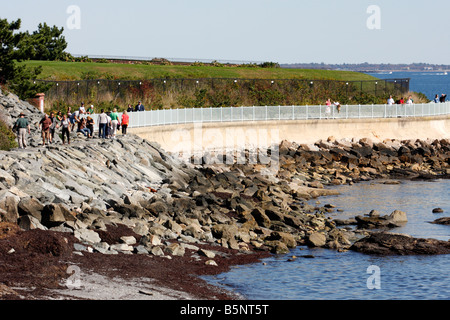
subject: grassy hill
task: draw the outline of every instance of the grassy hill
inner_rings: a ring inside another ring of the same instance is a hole
[[[150,79],[175,78],[225,78],[248,79],[315,79],[351,81],[368,80],[375,80],[376,78],[362,73],[343,71],[300,69],[267,68],[244,66],[232,66],[224,65],[220,66],[202,65],[162,65],[86,62],[33,61],[27,61],[21,63],[31,66],[43,66],[43,71],[39,78],[45,80],[54,80],[61,81],[68,80],[101,79],[140,80]]]

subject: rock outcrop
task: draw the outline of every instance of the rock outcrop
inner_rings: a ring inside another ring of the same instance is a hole
[[[450,254],[450,241],[444,241],[433,239],[426,239],[416,238],[405,235],[381,232],[377,232],[354,243],[350,249],[361,253],[380,255],[425,255],[446,254]]]

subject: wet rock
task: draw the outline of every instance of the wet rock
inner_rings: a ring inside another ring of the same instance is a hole
[[[406,213],[399,210],[395,210],[389,215],[381,216],[376,212],[371,212],[370,217],[356,216],[355,218],[358,228],[370,229],[383,228],[394,228],[400,226],[408,221]]]
[[[446,254],[450,254],[450,242],[433,239],[426,239],[416,238],[405,235],[387,233],[383,232],[373,233],[369,236],[355,242],[350,248],[352,250],[368,254],[385,255],[425,255]]]
[[[440,218],[433,221],[432,223],[435,224],[450,225],[450,217],[442,217],[444,218]]]
[[[442,213],[445,211],[441,208],[434,208],[432,211],[432,213]]]
[[[271,241],[279,241],[283,243],[289,248],[294,248],[297,246],[297,242],[292,234],[287,233],[285,232],[281,232],[275,231],[271,233],[269,237],[266,237],[266,240]]]

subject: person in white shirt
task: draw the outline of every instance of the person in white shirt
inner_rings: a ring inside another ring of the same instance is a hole
[[[406,104],[413,104],[413,101],[412,96],[409,96],[408,101],[407,99]]]
[[[387,101],[387,104],[390,105],[396,104],[395,103],[395,102],[393,98],[392,97],[391,95]]]
[[[84,105],[84,103],[82,102],[80,107],[79,110],[80,115],[81,114],[85,114],[86,112]]]
[[[103,109],[101,109],[101,113],[98,116],[97,122],[99,126],[99,138],[101,138],[105,139],[106,137],[106,127],[108,123],[108,117],[106,113],[105,113]]]

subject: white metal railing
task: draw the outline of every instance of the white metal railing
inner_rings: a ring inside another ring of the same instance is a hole
[[[323,105],[301,106],[262,106],[240,107],[202,108],[186,109],[176,109],[156,110],[137,112],[129,112],[130,121],[129,128],[190,123],[223,122],[240,122],[253,121],[286,120],[329,119],[347,119],[380,118],[419,117],[445,115],[450,114],[450,102],[443,103],[409,104],[397,105],[341,105],[339,112],[335,106],[332,106],[327,114],[327,106]],[[97,115],[93,114],[94,120],[97,121]]]

